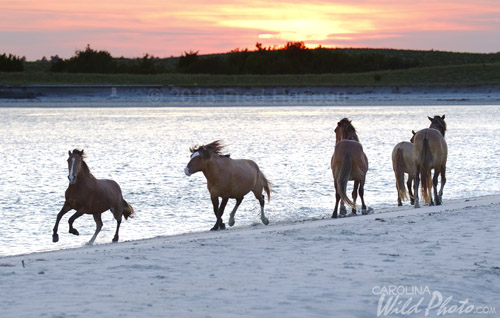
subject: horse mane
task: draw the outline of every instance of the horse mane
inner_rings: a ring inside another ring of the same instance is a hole
[[[349,119],[348,118],[344,118],[338,122],[338,126],[342,129],[342,137],[345,139],[351,139],[356,141],[359,142],[359,139],[357,135],[356,130]]]
[[[433,128],[439,130],[444,138],[445,136],[445,132],[447,128],[446,125],[446,123],[442,117],[438,116],[434,116],[434,118],[428,118],[431,120],[431,124],[429,128]],[[444,118],[444,115],[443,116]]]
[[[82,171],[85,175],[93,177],[88,166],[84,160],[86,157],[86,153],[82,150],[74,149],[73,152],[73,154],[78,154],[81,158]]]
[[[223,154],[222,152],[225,147],[221,140],[216,140],[209,144],[200,146],[197,145],[193,147],[190,147],[190,151],[191,153],[200,152],[206,152],[210,157],[215,156],[219,156],[228,157],[231,155],[227,154]]]
[[[81,161],[83,172],[84,174],[90,176],[94,176],[91,173],[89,168],[85,161],[84,161],[82,156],[82,161]]]

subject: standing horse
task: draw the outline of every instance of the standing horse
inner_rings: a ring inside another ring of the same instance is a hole
[[[217,221],[211,230],[225,229],[225,225],[222,220],[222,216],[226,205],[229,199],[236,199],[236,204],[230,215],[229,222],[229,226],[233,226],[235,222],[234,218],[235,214],[245,195],[251,191],[259,202],[261,209],[261,220],[266,226],[269,222],[264,213],[264,207],[265,201],[262,193],[263,189],[267,192],[268,200],[270,200],[270,184],[255,162],[251,160],[241,159],[232,160],[229,155],[222,155],[223,146],[219,140],[206,145],[190,148],[191,154],[190,160],[185,169],[185,174],[189,176],[201,170],[207,179],[207,186],[210,194],[214,212]],[[219,207],[219,196],[222,200]]]
[[[395,175],[396,181],[396,186],[398,194],[398,206],[402,206],[402,201],[406,200],[409,198],[412,205],[414,204],[414,196],[412,190],[412,184],[415,176],[415,172],[413,158],[413,144],[410,142],[404,141],[397,144],[394,148],[392,152],[392,160],[393,170]],[[408,176],[406,185],[408,189],[408,194],[404,182],[405,180],[405,172]]]
[[[432,204],[440,205],[442,202],[443,188],[446,182],[446,178],[447,146],[445,139],[446,124],[444,120],[446,115],[441,116],[434,116],[434,118],[428,117],[431,122],[430,128],[419,130],[412,138],[412,143],[414,143],[414,152],[413,156],[415,169],[415,182],[414,186],[415,204],[415,208],[419,208],[418,186],[420,182],[422,187],[421,190],[422,196],[426,204],[434,205]],[[437,191],[438,176],[441,175],[441,185],[439,193]],[[432,200],[431,189],[431,184],[434,190],[434,201]],[[434,176],[431,181],[431,170],[434,169]]]
[[[101,214],[109,209],[113,214],[117,222],[116,232],[112,241],[117,242],[119,238],[118,234],[123,214],[126,219],[134,217],[134,209],[123,199],[121,190],[118,184],[114,180],[101,179],[97,179],[93,176],[84,160],[85,155],[83,150],[76,150],[69,151],[68,166],[69,173],[68,177],[69,181],[69,185],[65,193],[65,202],[60,212],[58,213],[55,225],[53,229],[53,242],[57,242],[60,239],[57,233],[60,220],[68,211],[73,209],[77,212],[71,216],[69,220],[69,233],[76,235],[80,234],[73,226],[73,222],[84,214],[92,214],[96,223],[96,230],[92,238],[88,243],[90,246],[94,242],[103,225]]]
[[[356,215],[356,201],[359,187],[359,193],[362,203],[362,213],[366,215],[367,211],[364,199],[364,187],[366,175],[368,168],[368,160],[359,141],[355,128],[346,117],[337,123],[335,130],[336,136],[336,143],[334,153],[331,159],[331,167],[333,175],[336,193],[336,202],[332,218],[337,218],[338,206],[340,200],[342,200],[340,212],[346,214],[344,202],[352,207],[352,213]],[[352,194],[353,202],[346,195],[347,182],[354,179],[354,185]]]

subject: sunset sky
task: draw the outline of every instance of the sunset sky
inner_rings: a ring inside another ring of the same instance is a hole
[[[237,48],[254,49],[256,42],[262,42],[265,46],[282,45],[289,41],[304,41],[308,46],[397,48],[404,49],[429,49],[474,52],[500,52],[500,2],[496,0],[454,1],[384,0],[345,0],[333,1],[319,0],[303,1],[217,0],[209,1],[193,0],[185,1],[133,0],[89,1],[54,0],[40,1],[28,0],[10,1],[0,0],[0,53],[10,53],[34,60],[55,55],[71,57],[76,49],[82,49],[89,43],[93,49],[108,50],[113,56],[140,57],[146,52],[159,57],[177,56],[188,50],[198,51],[202,54],[224,52]]]

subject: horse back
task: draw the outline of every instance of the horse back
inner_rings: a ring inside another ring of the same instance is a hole
[[[413,158],[416,164],[420,161],[425,151],[429,151],[432,158],[431,166],[441,165],[446,164],[447,158],[447,144],[445,140],[440,131],[433,128],[426,128],[421,130],[420,130],[415,134],[414,141],[414,153]],[[428,147],[428,149],[424,149],[424,147]]]
[[[232,159],[228,157],[219,157],[216,163],[218,167],[218,178],[209,185],[209,190],[214,192],[219,196],[225,196],[233,198],[236,197],[242,197],[253,189],[258,181],[259,177],[259,167],[254,161],[247,159]]]
[[[415,175],[414,174],[413,151],[413,144],[406,141],[404,141],[399,143],[395,146],[393,150],[392,155],[393,168],[397,167],[397,161],[401,159],[398,155],[398,151],[401,152],[402,161],[403,167],[404,172],[409,174],[411,176]]]
[[[368,167],[368,159],[366,155],[363,150],[361,143],[353,140],[341,140],[336,144],[333,156],[332,155],[331,165],[332,171],[341,166],[344,159],[347,155],[351,158],[352,164],[353,169],[359,170],[361,173],[366,174]]]
[[[115,181],[106,179],[95,179],[69,186],[65,193],[66,201],[73,209],[78,210],[83,208],[90,214],[103,212],[111,208],[120,208],[123,204],[123,199],[120,186]]]

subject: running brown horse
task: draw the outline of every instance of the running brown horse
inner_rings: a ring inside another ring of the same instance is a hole
[[[331,167],[333,175],[336,193],[336,202],[332,218],[337,218],[338,214],[338,206],[340,200],[341,202],[340,214],[346,214],[344,203],[352,207],[352,213],[356,215],[356,201],[359,188],[359,193],[362,203],[362,214],[368,213],[364,199],[364,187],[366,176],[368,169],[368,160],[359,141],[355,128],[347,118],[343,118],[337,125],[335,129],[336,139],[336,143],[334,153],[331,159]],[[346,196],[347,183],[350,179],[354,181],[354,185],[352,194],[353,202]]]
[[[251,160],[241,159],[233,159],[228,155],[223,155],[222,151],[224,147],[219,140],[206,145],[194,147],[190,147],[191,155],[190,160],[185,169],[185,174],[189,176],[201,170],[207,179],[207,186],[210,194],[216,221],[211,230],[225,229],[225,225],[222,220],[225,207],[229,199],[236,199],[236,204],[230,215],[229,222],[229,226],[233,226],[235,222],[234,219],[235,214],[245,195],[251,191],[259,202],[261,209],[261,220],[266,226],[269,222],[264,213],[264,207],[265,201],[262,192],[265,190],[270,201],[270,184],[255,162]],[[222,200],[219,206],[219,196]]]
[[[438,205],[442,204],[443,188],[446,182],[447,144],[444,137],[445,137],[446,128],[445,115],[441,116],[427,117],[431,122],[430,128],[426,128],[418,131],[412,138],[412,143],[414,143],[414,151],[413,156],[415,168],[415,182],[414,186],[415,208],[420,208],[419,204],[418,187],[421,182],[421,193],[425,203],[432,205]],[[441,178],[441,186],[439,192],[437,190],[438,178],[440,174]],[[434,202],[431,193],[431,186],[434,191]],[[434,175],[431,181],[431,170],[434,169]]]
[[[413,159],[413,144],[410,142],[404,141],[397,144],[394,148],[392,152],[392,160],[393,170],[395,175],[396,181],[396,186],[398,194],[398,206],[402,206],[402,201],[409,199],[412,206],[414,203],[414,196],[412,190],[412,185],[415,175],[415,171]],[[405,174],[409,175],[408,176],[406,184],[408,191],[406,190],[405,183]],[[415,133],[412,131],[413,135]]]
[[[116,231],[112,241],[117,242],[119,238],[119,230],[123,214],[126,219],[134,217],[134,209],[123,199],[121,190],[118,184],[114,180],[101,179],[97,179],[93,176],[84,160],[85,156],[84,151],[75,149],[73,152],[69,151],[68,166],[69,173],[68,177],[69,181],[69,185],[65,193],[65,202],[60,212],[58,213],[55,225],[53,229],[53,242],[57,242],[60,239],[57,233],[60,220],[68,211],[73,209],[77,212],[71,216],[69,220],[69,233],[76,235],[80,234],[73,226],[73,222],[78,218],[85,214],[92,214],[96,223],[96,230],[92,238],[87,244],[91,245],[95,240],[103,225],[101,214],[110,209],[117,221]]]

